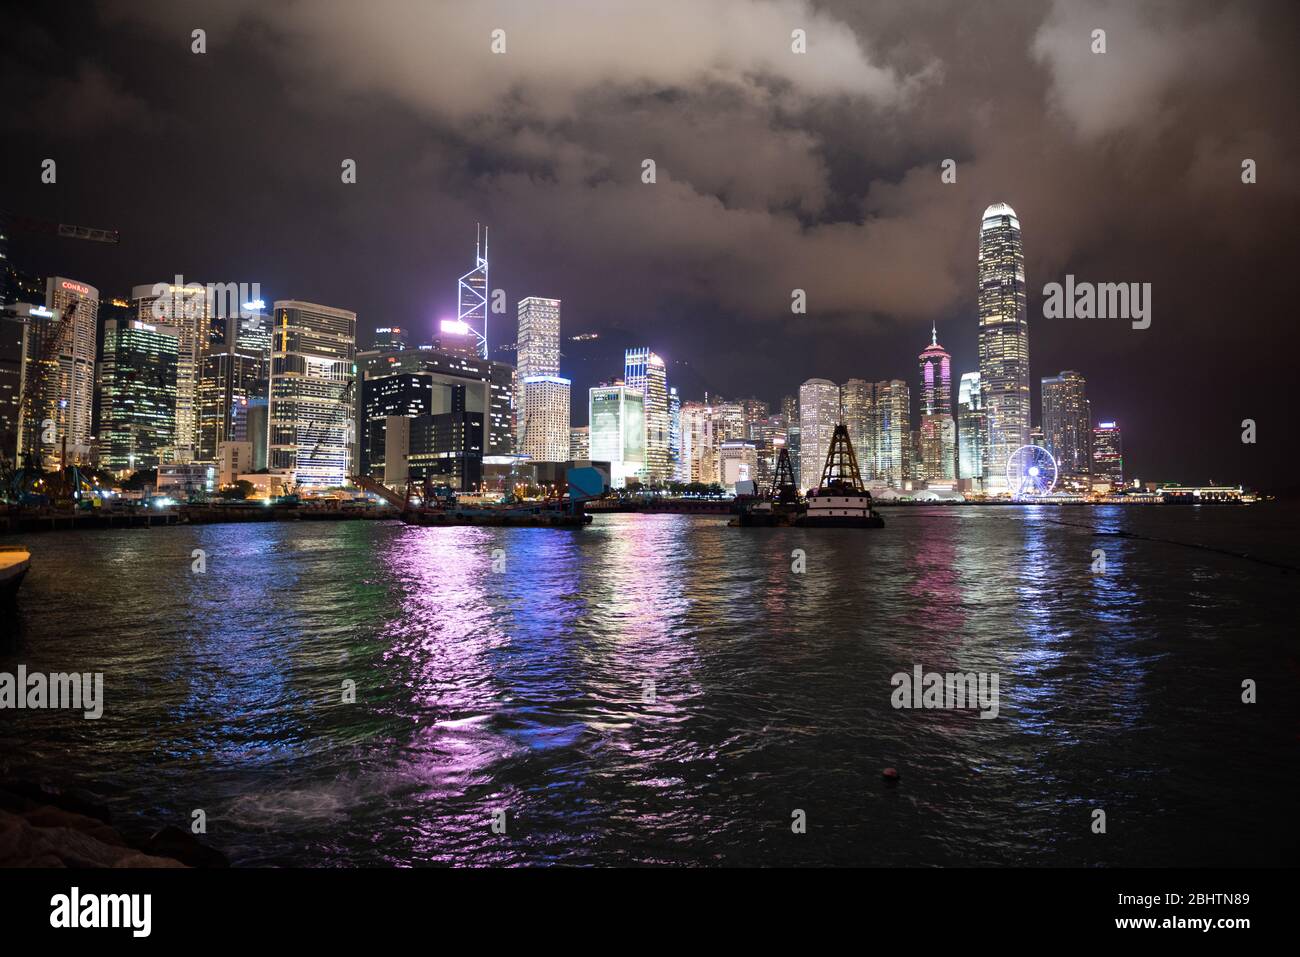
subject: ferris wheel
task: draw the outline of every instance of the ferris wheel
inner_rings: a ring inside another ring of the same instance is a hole
[[[1056,484],[1058,473],[1057,464],[1054,458],[1047,449],[1034,445],[1027,445],[1016,449],[1008,459],[1006,471],[1008,486],[1015,498],[1024,498],[1044,496],[1052,492]]]

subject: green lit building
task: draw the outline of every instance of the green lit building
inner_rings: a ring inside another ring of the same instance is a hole
[[[171,445],[175,434],[179,332],[175,326],[150,324],[134,320],[105,322],[105,339],[99,377],[101,392],[100,438],[101,464],[112,471],[133,471],[158,468],[162,451]]]

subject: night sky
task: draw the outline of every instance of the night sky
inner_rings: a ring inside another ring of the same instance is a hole
[[[260,282],[264,299],[301,298],[357,311],[364,344],[375,325],[406,325],[427,342],[437,319],[454,315],[456,278],[471,267],[475,221],[491,224],[491,286],[506,290],[510,310],[488,332],[493,342],[513,341],[516,300],[531,294],[563,299],[563,333],[599,332],[597,343],[566,343],[562,372],[574,379],[575,423],[585,423],[585,388],[621,372],[622,348],[647,344],[664,356],[683,398],[759,396],[775,403],[809,377],[918,380],[917,359],[934,321],[957,375],[976,369],[976,254],[980,212],[992,202],[1009,202],[1021,218],[1026,252],[1033,384],[1066,368],[1085,374],[1095,417],[1122,423],[1129,478],[1294,486],[1296,317],[1293,263],[1300,220],[1299,5],[1292,2],[759,2],[755,0],[616,2],[159,2],[62,3],[3,13],[2,207],[32,217],[120,229],[120,247],[17,236],[11,254],[22,268],[90,281],[107,297],[181,274],[193,282]],[[1139,331],[1123,320],[1043,319],[1042,286],[1069,273],[1081,281],[1153,283],[1152,327]],[[807,290],[808,315],[791,315],[791,289]],[[1258,422],[1258,444],[1241,443],[1241,419]],[[57,184],[39,182],[44,158],[57,160]],[[1241,183],[1242,159],[1258,162],[1258,183]],[[340,182],[343,159],[357,160],[357,184]],[[641,183],[642,159],[656,160],[657,184]],[[807,31],[807,54],[790,52],[793,29]],[[943,159],[957,160],[957,183],[940,182]],[[207,30],[207,53],[191,53],[193,29]],[[506,30],[506,54],[490,52],[495,28]],[[1105,29],[1107,52],[1091,53],[1093,29]]]

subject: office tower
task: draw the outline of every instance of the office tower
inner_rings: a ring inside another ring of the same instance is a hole
[[[645,467],[646,445],[645,400],[641,392],[625,384],[592,387],[589,391],[590,460],[610,463],[610,487],[620,488],[625,486],[629,478],[636,479]]]
[[[537,462],[562,462],[567,460],[569,452],[570,404],[571,380],[553,375],[535,375],[522,378],[520,382],[523,400],[518,451]]]
[[[628,388],[637,390],[643,394],[646,432],[643,480],[648,483],[667,482],[671,477],[668,396],[665,365],[662,359],[647,347],[626,349],[624,381]]]
[[[28,311],[33,307],[29,304],[0,305],[0,455],[6,461],[13,463],[18,461],[19,403],[21,392],[24,361],[24,337]]]
[[[1092,467],[1091,443],[1092,431],[1084,377],[1075,371],[1064,371],[1055,376],[1042,378],[1041,383],[1042,425],[1045,446],[1056,460],[1060,481],[1064,484],[1086,483]]]
[[[475,267],[459,279],[457,325],[451,329],[454,334],[468,336],[473,352],[483,359],[487,359],[489,355],[487,321],[489,310],[488,262],[487,255],[487,228],[476,224],[476,238]],[[454,343],[443,342],[443,348],[455,352]],[[448,331],[448,321],[442,323],[444,334]]]
[[[709,403],[714,424],[713,428],[715,439],[718,444],[724,441],[744,439],[747,433],[744,403],[737,401],[729,401],[714,396]]]
[[[740,400],[743,424],[743,433],[737,438],[752,439],[756,437],[756,429],[759,424],[765,422],[770,413],[768,403],[762,400],[752,398]]]
[[[774,476],[779,453],[786,446],[788,427],[784,415],[779,413],[769,416],[754,426],[754,441],[758,455],[758,481],[765,487],[770,484]]]
[[[874,477],[871,451],[874,445],[874,406],[875,400],[873,384],[854,377],[841,386],[841,398],[842,420],[845,425],[858,462],[861,480],[866,481]]]
[[[959,388],[958,415],[958,478],[982,482],[984,474],[983,457],[983,444],[986,432],[980,385],[980,376],[978,372],[962,373]]]
[[[243,401],[234,406],[230,433],[234,441],[250,443],[252,452],[252,471],[258,471],[267,468],[268,399],[264,396]]]
[[[406,332],[403,328],[394,326],[384,326],[375,328],[374,345],[374,351],[402,351],[408,347],[408,337]]]
[[[681,400],[676,387],[670,387],[668,397],[669,433],[669,462],[672,481],[681,482],[690,481],[685,476],[687,470],[684,468],[682,456],[681,421]]]
[[[918,357],[921,375],[920,411],[922,416],[929,415],[952,415],[951,392],[950,356],[937,341],[937,329],[933,325],[931,342]]]
[[[491,386],[484,380],[432,371],[414,362],[408,362],[392,372],[382,367],[362,371],[363,437],[360,456],[362,473],[398,488],[411,481],[445,485],[457,491],[472,491],[482,484],[487,413]]]
[[[118,472],[157,469],[163,462],[163,454],[173,443],[175,432],[177,369],[180,332],[173,326],[151,324],[135,320],[109,320],[105,325],[105,336],[100,375],[101,390],[100,461],[105,468]]]
[[[801,446],[801,467],[799,475],[800,487],[806,490],[818,487],[835,428],[840,421],[839,388],[835,383],[825,379],[809,379],[801,385],[799,398]]]
[[[212,329],[212,304],[203,285],[195,283],[180,285],[172,283],[134,286],[131,298],[137,320],[146,323],[172,326],[178,330],[178,344],[175,431],[173,441],[163,455],[164,462],[186,463],[193,460],[198,444],[198,395],[203,355],[209,341]]]
[[[684,402],[681,409],[682,455],[686,482],[709,484],[718,481],[718,470],[717,455],[719,443],[715,436],[714,429],[715,422],[712,407],[706,402]]]
[[[78,307],[68,326],[60,335],[50,371],[55,379],[52,389],[46,390],[47,417],[55,422],[55,442],[51,454],[60,466],[86,463],[90,461],[99,303],[98,289],[58,275],[47,279],[45,307],[65,316],[75,302]]]
[[[35,357],[42,334],[51,335],[50,327],[57,318],[56,312],[38,304],[12,303],[0,307],[0,454],[11,463],[22,463],[20,439],[25,421],[33,421],[36,414],[31,395],[27,409],[21,408],[20,401],[26,376],[31,375],[49,383],[52,391],[57,389],[57,363],[51,362],[44,367],[23,357]],[[54,453],[53,447],[47,447],[46,454]]]
[[[932,340],[918,357],[921,376],[919,445],[917,466],[914,477],[930,481],[955,479],[956,463],[955,459],[956,433],[952,417],[950,355],[937,343],[937,330],[932,324]]]
[[[483,461],[510,455],[513,445],[510,429],[512,365],[422,347],[395,353],[365,352],[358,358],[357,373],[360,390],[360,406],[358,418],[358,459],[363,474],[382,479],[384,468],[393,458],[371,462],[373,451],[385,447],[386,438],[374,433],[385,430],[387,417],[450,416],[433,424],[434,432],[414,430],[411,440],[418,451],[421,441],[442,442],[440,450],[454,461],[435,463],[427,470],[429,477],[442,473],[438,481],[468,490],[481,482]],[[422,478],[426,474],[419,462],[413,462],[412,474]],[[459,435],[464,428],[478,429],[475,434]]]
[[[233,335],[233,345],[240,351],[258,356],[269,366],[270,357],[272,349],[272,318],[268,315],[256,304],[248,304],[238,315],[229,317],[226,321],[227,335],[224,344],[232,341],[229,337]]]
[[[792,469],[797,480],[800,474],[800,454],[801,442],[798,397],[795,395],[782,397],[782,414],[786,423],[786,447],[788,451]]]
[[[956,423],[950,415],[923,415],[917,435],[916,454],[917,458],[913,470],[913,477],[930,482],[955,480],[956,476],[956,452],[957,440]]]
[[[313,489],[345,485],[352,471],[355,439],[354,406],[356,313],[303,301],[283,300],[274,303],[273,342],[269,395],[268,469],[286,477],[287,483]]]
[[[516,365],[521,379],[533,376],[559,376],[560,370],[561,300],[536,297],[527,297],[518,303],[518,329],[516,345]]]
[[[560,462],[567,460],[569,451],[570,405],[570,381],[559,376],[560,344],[560,300],[528,296],[518,304],[517,373],[519,392],[516,406],[517,450],[535,461]]]
[[[1100,422],[1092,432],[1092,466],[1091,473],[1094,479],[1108,480],[1112,486],[1118,488],[1124,485],[1123,445],[1121,430],[1117,422]]]
[[[589,426],[582,426],[570,428],[570,459],[577,461],[590,461],[590,437]]]
[[[219,447],[223,442],[234,441],[233,431],[237,409],[251,400],[266,397],[268,388],[268,362],[259,351],[247,350],[223,343],[214,343],[206,349],[201,361],[198,395],[198,439],[195,449],[195,461],[214,462]]]
[[[1029,442],[1031,409],[1024,259],[1020,225],[1014,210],[1004,202],[989,206],[982,216],[978,263],[979,356],[983,411],[986,417],[985,469],[986,487],[993,491],[1006,491],[1006,463],[1015,449]]]
[[[759,453],[755,442],[743,439],[724,440],[719,449],[720,484],[726,489],[733,492],[737,491],[737,482],[748,481],[758,482]]]
[[[910,428],[910,390],[903,380],[886,380],[875,383],[875,428],[876,442],[873,456],[875,479],[898,489],[910,473],[912,465],[912,432]]]

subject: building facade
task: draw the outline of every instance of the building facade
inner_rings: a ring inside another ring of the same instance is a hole
[[[105,325],[105,339],[101,367],[100,464],[111,471],[120,472],[156,469],[163,461],[163,456],[174,440],[179,329],[172,326],[148,324],[137,320],[109,320]]]
[[[986,426],[982,403],[979,372],[962,373],[959,386],[958,409],[958,478],[982,484],[984,475],[983,443],[986,435]]]
[[[873,384],[862,379],[852,378],[841,387],[841,404],[843,421],[858,460],[860,476],[864,482],[873,479],[872,451],[875,443],[874,431],[875,419],[875,394]]]
[[[351,311],[295,300],[275,302],[268,416],[268,469],[285,476],[289,484],[309,489],[344,485],[352,473],[355,450],[355,393],[356,314]]]
[[[522,395],[522,413],[519,417],[520,439],[518,451],[538,462],[562,462],[567,460],[569,452],[570,407],[571,381],[555,375],[533,375],[520,379]]]
[[[1023,245],[1019,220],[1014,210],[1004,202],[989,206],[982,216],[978,260],[979,366],[986,434],[984,472],[988,491],[1006,491],[1005,468],[1014,450],[1030,442],[1031,404],[1026,290]]]
[[[670,442],[668,390],[664,360],[646,347],[626,349],[624,381],[628,388],[637,390],[643,394],[646,435],[644,445],[644,469],[642,480],[649,483],[668,482],[672,477]]]
[[[212,332],[213,309],[205,286],[196,283],[180,284],[163,282],[134,287],[130,301],[137,320],[149,324],[167,325],[178,329],[178,344],[175,431],[173,440],[163,454],[166,462],[183,463],[193,461],[198,447],[199,391],[203,357]]]
[[[899,489],[910,475],[912,464],[912,431],[910,427],[910,389],[904,380],[883,380],[875,383],[875,432],[876,442],[873,457],[874,480]]]
[[[1082,375],[1073,371],[1063,371],[1056,376],[1041,379],[1042,428],[1045,446],[1052,454],[1057,464],[1059,480],[1064,484],[1087,484],[1092,468],[1092,429],[1089,403],[1086,394],[1086,381]]]
[[[1092,432],[1092,474],[1094,478],[1109,481],[1112,487],[1118,488],[1124,485],[1124,466],[1122,432],[1118,424],[1113,422],[1099,422]]]
[[[805,490],[818,487],[835,428],[840,420],[840,400],[838,384],[825,379],[810,379],[801,384],[799,397],[801,448],[801,465],[799,475],[800,487]]]
[[[561,462],[568,458],[571,382],[560,376],[560,348],[561,300],[528,296],[518,303],[518,331],[516,345],[518,394],[516,406],[516,449],[534,461]]]
[[[932,340],[918,357],[921,376],[920,409],[919,461],[915,477],[930,481],[948,481],[956,478],[956,426],[952,416],[951,373],[951,358],[937,341],[937,329],[932,325]]]
[[[610,463],[610,487],[617,488],[625,487],[629,478],[637,480],[645,468],[646,448],[645,399],[640,391],[622,383],[608,386],[592,387],[589,391],[589,439],[591,460]]]
[[[45,395],[55,401],[49,403],[48,415],[55,423],[54,459],[64,466],[89,463],[92,453],[91,446],[100,297],[97,289],[85,283],[55,275],[47,280],[45,307],[66,316],[75,303],[78,307],[59,337],[53,360],[56,368],[50,370],[57,376],[57,386]]]

